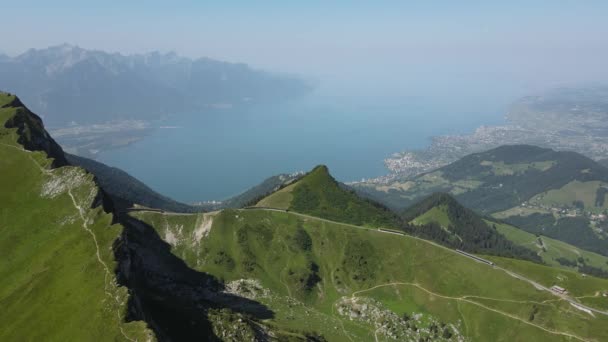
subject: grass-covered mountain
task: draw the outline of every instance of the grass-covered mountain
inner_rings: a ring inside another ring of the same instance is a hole
[[[410,234],[439,242],[444,245],[471,252],[490,255],[498,255],[541,262],[541,258],[531,249],[514,243],[497,231],[494,225],[487,222],[471,210],[464,207],[448,194],[437,193],[410,207],[403,212],[404,225],[403,229]]]
[[[529,340],[540,341],[581,340],[598,341],[608,338],[608,317],[597,313],[592,316],[551,294],[515,277],[501,269],[477,262],[453,251],[421,239],[348,224],[336,223],[291,211],[287,212],[259,208],[238,210],[224,210],[218,213],[183,215],[153,212],[137,212],[130,214],[152,227],[170,246],[172,253],[186,262],[191,267],[222,279],[232,291],[260,302],[272,310],[275,316],[265,322],[277,329],[329,341],[380,341],[403,340],[464,341],[506,341]],[[608,281],[519,260],[493,257],[494,262],[546,286],[559,285],[566,288],[583,303],[600,308],[608,307],[608,303],[601,293],[608,285]]]
[[[575,181],[588,184],[590,187],[588,196],[594,197],[585,203],[590,207],[595,207],[596,190],[603,184],[608,184],[608,169],[588,158],[575,152],[564,152],[527,145],[510,145],[497,148],[483,152],[469,155],[455,162],[431,172],[420,175],[410,179],[382,185],[356,187],[358,191],[395,208],[404,208],[435,192],[446,192],[451,194],[465,206],[484,213],[493,213],[511,208],[531,199],[536,195],[553,190],[559,190]],[[604,208],[603,204],[597,208]],[[592,187],[590,182],[595,182]]]
[[[361,198],[356,193],[334,179],[325,165],[319,165],[295,182],[286,186],[255,203],[257,207],[264,207],[290,210],[335,221],[376,227],[381,226],[396,227],[399,223],[398,216],[383,206],[375,202]]]
[[[47,134],[40,119],[28,110],[16,97],[0,93],[0,191],[0,320],[0,341],[46,340],[115,341],[148,339],[153,336],[142,321],[126,322],[128,292],[126,288],[117,286],[114,273],[117,266],[112,250],[112,245],[122,232],[122,227],[113,223],[113,216],[103,211],[104,195],[91,176],[80,168],[68,166],[60,148]]]
[[[448,194],[437,193],[428,197],[405,210],[401,213],[397,213],[377,203],[360,197],[353,191],[333,179],[326,166],[318,166],[296,181],[261,199],[255,206],[262,208],[273,208],[290,211],[339,222],[377,228],[381,227],[398,229],[412,235],[435,241],[445,246],[461,249],[469,252],[517,258],[541,262],[541,258],[532,250],[513,243],[486,223],[479,215],[461,205]]]
[[[608,199],[608,168],[582,155],[572,152],[561,152],[527,145],[501,146],[482,153],[472,154],[439,169],[407,180],[376,186],[354,186],[359,193],[396,208],[406,207],[435,191],[447,192],[465,206],[485,215],[491,215],[532,233],[546,236],[604,255],[608,255]]]
[[[262,304],[233,292],[214,276],[193,269],[171,253],[169,247],[151,227],[140,221],[114,211],[114,202],[98,185],[94,176],[81,168],[70,165],[61,149],[46,132],[40,118],[31,112],[14,96],[0,92],[0,240],[0,341],[50,340],[105,341],[182,341],[195,340],[218,341],[270,340],[291,341],[306,340],[306,335],[299,335],[267,325],[262,321],[273,317],[274,313]]]
[[[399,216],[374,203],[360,198],[331,177],[325,167],[319,167],[261,200],[258,204],[287,210],[257,207],[190,214],[150,211],[117,214],[112,198],[98,184],[93,174],[73,165],[44,129],[42,121],[13,96],[0,95],[0,213],[0,341],[45,340],[114,341],[367,341],[371,340],[496,341],[602,341],[608,339],[608,301],[602,295],[608,288],[608,280],[582,276],[578,273],[510,258],[488,256],[498,267],[489,265],[427,240],[378,227],[438,227],[452,239],[483,237],[480,242],[498,242],[478,251],[489,254],[503,240],[479,222],[480,218],[445,195],[433,196]],[[567,288],[570,296],[557,296],[547,289],[554,284]],[[594,262],[587,253],[581,265]]]
[[[295,96],[309,91],[309,84],[295,77],[256,70],[244,64],[227,63],[206,58],[190,59],[171,53],[164,54],[157,52],[140,55],[124,55],[84,49],[66,44],[43,49],[31,49],[17,56],[0,58],[0,89],[16,92],[37,112],[44,113],[45,123],[52,126],[65,126],[70,123],[88,124],[130,119],[157,119],[164,115],[208,108],[215,106],[234,106],[269,101],[276,101]]]

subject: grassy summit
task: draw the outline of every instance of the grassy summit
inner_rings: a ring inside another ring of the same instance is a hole
[[[121,226],[112,224],[112,217],[98,205],[100,192],[91,175],[79,168],[69,166],[53,167],[64,163],[61,149],[49,138],[40,120],[22,105],[16,97],[1,93],[0,98],[0,305],[0,341],[48,340],[63,341],[102,341],[145,340],[151,336],[142,322],[125,323],[124,319],[128,294],[126,289],[117,286],[114,274],[116,265],[111,246],[122,230]]]
[[[316,167],[296,182],[271,194],[257,203],[256,206],[286,209],[335,221],[368,226],[398,226],[398,217],[386,208],[374,202],[359,197],[352,191],[336,181],[330,174],[326,166],[322,165]]]

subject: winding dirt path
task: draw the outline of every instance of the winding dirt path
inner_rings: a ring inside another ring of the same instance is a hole
[[[106,263],[102,260],[99,246],[98,241],[95,234],[89,227],[87,218],[86,218],[84,209],[77,202],[72,192],[71,187],[68,191],[68,195],[69,195],[72,201],[74,208],[76,208],[82,221],[82,228],[90,234],[93,240],[96,250],[96,256],[98,261],[103,267],[105,272],[104,277],[104,291],[108,297],[112,298],[119,306],[125,304],[120,302],[119,298],[108,291],[108,285],[111,284],[111,280],[113,276],[109,268]],[[128,336],[123,329],[122,324],[122,318],[120,314],[120,309],[117,309],[117,315],[119,327],[121,333],[128,341],[137,342]],[[110,279],[108,282],[108,276]]]
[[[528,321],[512,314],[496,309],[492,308],[480,303],[467,299],[467,298],[473,296],[467,296],[455,297],[442,295],[431,291],[421,286],[420,284],[407,282],[393,282],[389,283],[377,285],[368,289],[356,291],[351,296],[351,298],[355,298],[358,294],[374,290],[381,287],[398,286],[413,286],[429,294],[440,298],[465,302],[507,317],[528,325],[533,326],[544,331],[555,335],[559,335],[572,338],[586,342],[591,341],[577,335],[566,332],[559,331],[547,328],[542,326]],[[486,298],[493,300],[501,301],[501,299]]]

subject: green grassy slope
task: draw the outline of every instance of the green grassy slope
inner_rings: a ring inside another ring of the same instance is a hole
[[[533,234],[538,234],[550,237],[567,243],[589,251],[608,256],[608,239],[607,222],[605,221],[600,224],[593,224],[588,218],[583,216],[573,217],[562,215],[558,216],[553,213],[541,213],[533,211],[524,215],[512,215],[502,218],[505,222],[522,229]]]
[[[543,262],[551,266],[562,267],[577,270],[581,264],[580,257],[586,265],[602,269],[608,272],[608,257],[582,249],[558,240],[543,236],[537,236],[520,229],[504,223],[487,222],[496,227],[498,231],[512,241],[522,246],[536,250],[541,257]],[[564,263],[564,259],[570,263]]]
[[[399,221],[398,217],[386,208],[374,202],[360,198],[353,192],[337,182],[330,174],[326,166],[321,165],[316,167],[296,182],[264,198],[255,205],[259,207],[268,207],[291,210],[336,221],[369,226],[397,226]]]
[[[199,215],[181,216],[149,212],[131,213],[153,226],[172,246],[172,252],[181,257],[193,268],[213,274],[241,293],[246,294],[267,305],[275,312],[275,317],[265,323],[280,329],[309,329],[332,341],[361,341],[378,340],[431,338],[440,340],[444,334],[475,341],[542,341],[577,340],[600,341],[608,338],[608,316],[598,315],[592,317],[547,292],[538,290],[530,284],[510,276],[506,272],[475,261],[423,240],[345,224],[335,223],[292,212],[258,210],[225,210],[212,217]],[[567,285],[577,297],[608,289],[608,281],[592,278],[582,278],[571,272],[511,259],[495,258],[499,262],[527,273],[531,268],[544,286],[553,286],[556,273],[568,275]]]
[[[448,215],[447,210],[447,206],[443,205],[439,205],[441,206],[434,207],[425,212],[421,215],[411,220],[410,223],[417,225],[437,224],[445,228],[449,227],[452,223]]]
[[[402,225],[402,229],[407,233],[437,242],[443,245],[464,250],[469,252],[505,256],[540,262],[540,258],[531,249],[513,243],[486,223],[478,214],[460,205],[450,194],[438,193],[432,195],[403,211],[402,216],[406,223]]]
[[[112,250],[112,244],[123,228],[112,224],[112,217],[104,212],[101,207],[91,208],[99,191],[91,176],[81,169],[67,166],[52,169],[53,160],[47,158],[46,152],[32,152],[24,150],[19,140],[31,146],[49,144],[41,140],[27,141],[42,138],[42,127],[26,126],[20,134],[16,128],[6,129],[5,122],[15,120],[15,115],[29,115],[26,109],[13,107],[15,97],[0,93],[0,180],[0,275],[0,341],[44,340],[49,341],[100,341],[145,340],[152,338],[142,322],[124,323],[127,296],[127,289],[118,287],[114,275],[115,263]],[[36,118],[27,118],[33,122]]]
[[[261,199],[255,206],[258,207],[275,208],[285,210],[289,209],[291,205],[293,198],[292,192],[296,184],[292,184],[280,189]]]
[[[391,207],[404,208],[434,192],[447,192],[453,195],[465,206],[484,213],[491,213],[508,209],[514,207],[538,194],[555,189],[559,189],[574,181],[585,182],[608,182],[608,169],[585,156],[572,152],[564,152],[526,145],[500,146],[491,150],[466,156],[455,162],[431,172],[406,180],[398,180],[391,184],[374,185],[364,184],[356,189],[362,193]],[[594,192],[585,197],[596,197]],[[571,198],[569,203],[577,199]],[[586,204],[592,204],[590,199]]]
[[[541,205],[545,205],[553,207],[558,207],[573,206],[573,202],[579,202],[576,204],[585,210],[596,213],[600,213],[608,209],[608,201],[606,201],[606,193],[608,193],[608,183],[597,181],[582,182],[575,180],[558,189],[553,189],[535,196],[529,202]]]

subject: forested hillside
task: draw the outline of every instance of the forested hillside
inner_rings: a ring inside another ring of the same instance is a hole
[[[495,226],[489,224],[472,211],[464,207],[448,194],[438,193],[431,196],[407,209],[403,213],[404,222],[402,229],[412,235],[435,241],[447,246],[475,253],[503,256],[528,260],[541,263],[541,258],[532,250],[515,244],[497,231]]]
[[[585,182],[595,181],[600,182],[608,182],[608,169],[581,154],[570,152],[564,152],[527,145],[500,146],[488,151],[469,155],[453,163],[428,173],[409,179],[377,187],[355,187],[359,192],[395,208],[404,208],[429,195],[434,192],[449,192],[461,203],[467,207],[483,213],[493,213],[514,207],[538,194],[554,189],[559,189],[574,181]]]
[[[255,206],[285,209],[340,222],[350,223],[359,225],[395,227],[399,225],[399,217],[387,208],[375,202],[361,198],[351,190],[336,181],[330,174],[326,166],[321,165],[316,167],[297,181],[259,201]]]

